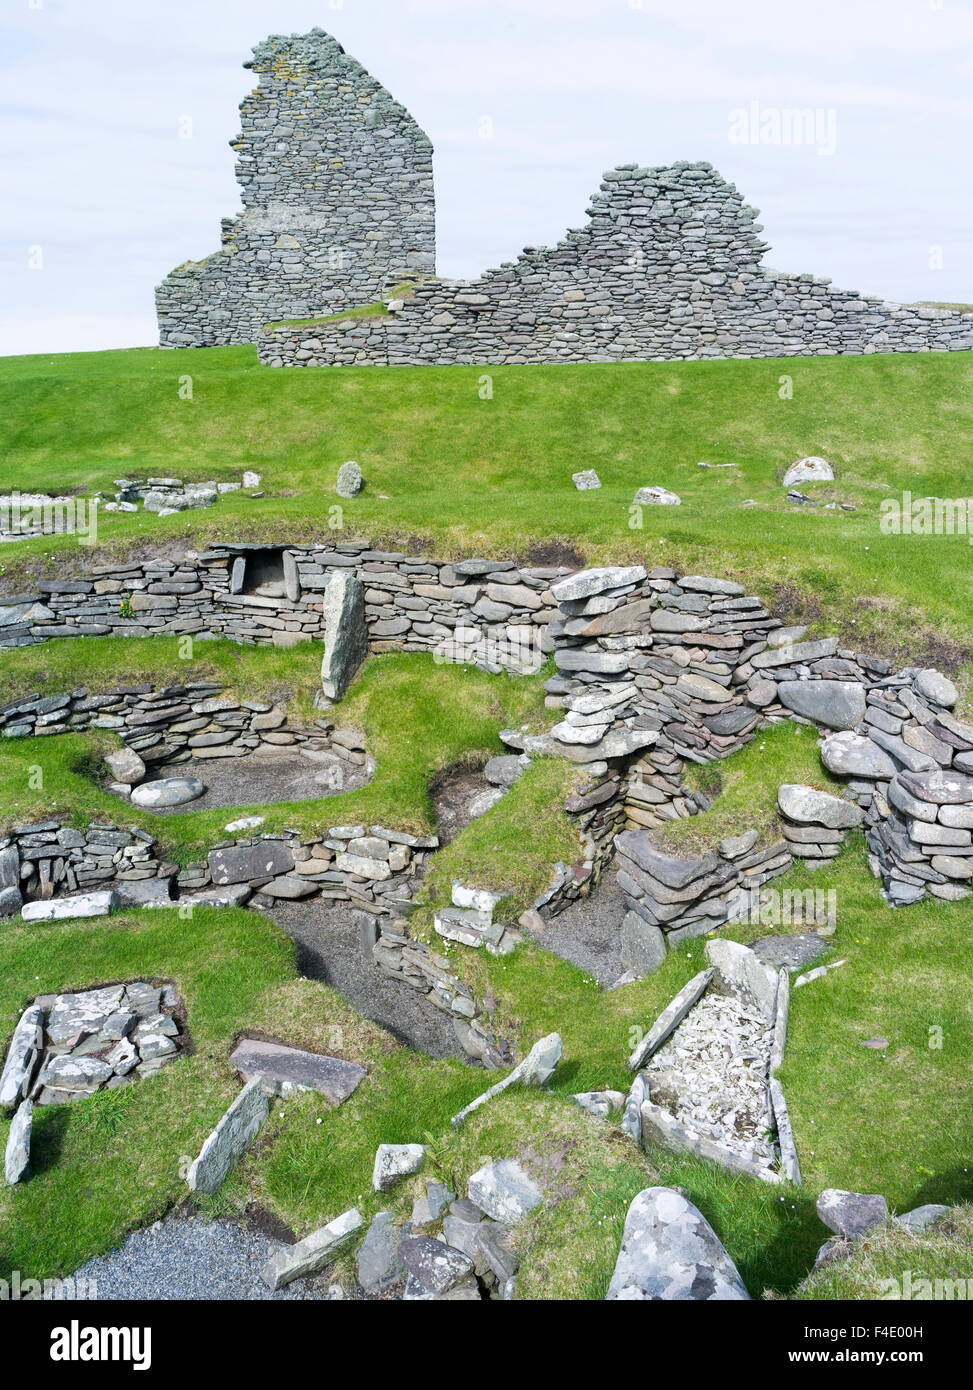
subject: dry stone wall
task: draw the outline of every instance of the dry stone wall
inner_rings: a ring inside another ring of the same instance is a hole
[[[229,547],[179,560],[115,567],[76,580],[44,581],[37,593],[12,596],[0,603],[2,644],[12,646],[86,633],[131,632],[222,633],[238,641],[288,643],[323,637],[321,597],[335,573],[354,574],[364,589],[369,646],[373,651],[427,650],[446,660],[474,661],[489,668],[535,669],[552,651],[558,673],[547,681],[548,703],[564,712],[550,733],[506,730],[501,737],[516,754],[563,756],[583,773],[567,804],[582,836],[578,862],[560,866],[537,906],[552,912],[596,882],[624,829],[651,831],[706,808],[706,798],[684,786],[684,765],[723,757],[741,747],[766,722],[797,718],[822,730],[822,758],[860,808],[875,872],[893,906],[931,895],[948,900],[968,895],[973,872],[973,727],[949,714],[958,694],[946,677],[914,667],[896,671],[886,662],[786,628],[738,583],[636,565],[568,573],[562,569],[517,568],[512,561],[474,559],[447,563],[370,549],[363,541],[275,551]],[[662,912],[659,892],[630,892],[630,906],[663,934],[692,934],[715,925],[732,889],[752,887],[789,866],[795,856],[817,864],[836,854],[846,824],[781,805],[783,840],[726,853],[718,867],[690,873]],[[181,756],[187,693],[114,691],[105,707],[85,695],[28,697],[0,712],[0,725],[7,738],[77,727],[86,720],[118,719],[138,754],[160,761]],[[255,728],[271,711],[217,709],[207,714],[244,752],[282,727]],[[208,709],[218,697],[201,687],[190,694],[189,717],[201,701]],[[324,727],[291,736],[329,738]]]
[[[201,262],[177,267],[155,291],[162,347],[191,347],[254,342],[263,325],[283,318],[319,314],[377,299],[403,278],[435,270],[435,218],[431,142],[401,105],[327,34],[317,28],[306,35],[272,36],[255,47],[253,60],[245,65],[258,73],[259,85],[241,103],[241,133],[233,143],[244,211],[222,223],[221,249]]]
[[[755,211],[709,163],[677,163],[654,169],[625,164],[607,172],[587,211],[588,224],[550,248],[527,248],[519,258],[468,282],[427,282],[392,316],[280,327],[263,333],[258,342],[259,359],[270,365],[539,363],[850,354],[973,349],[973,316],[925,306],[904,306],[833,287],[827,279],[766,269]]]

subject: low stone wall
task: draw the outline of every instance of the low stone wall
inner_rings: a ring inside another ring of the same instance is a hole
[[[625,164],[607,172],[587,211],[588,226],[570,232],[553,248],[527,248],[519,258],[470,281],[425,283],[394,315],[267,328],[258,339],[259,360],[271,366],[531,363],[821,355],[973,349],[973,316],[930,306],[906,306],[832,287],[828,279],[782,273],[765,268],[756,211],[708,163],[678,163],[654,169]]]
[[[0,647],[18,647],[50,639],[91,635],[139,636],[156,634],[221,635],[238,641],[288,646],[324,637],[324,592],[335,571],[352,572],[363,586],[366,622],[372,651],[449,649],[448,653],[499,666],[516,661],[518,652],[550,648],[542,629],[559,614],[549,584],[569,571],[562,568],[518,568],[507,560],[469,560],[455,563],[375,550],[366,543],[347,541],[334,546],[282,547],[217,547],[203,554],[188,553],[181,559],[94,567],[80,578],[41,581],[33,592],[0,597]]]

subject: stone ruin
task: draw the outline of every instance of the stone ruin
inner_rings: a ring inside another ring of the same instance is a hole
[[[305,36],[271,36],[253,50],[260,85],[241,104],[242,133],[235,142],[244,212],[223,222],[222,249],[205,260],[176,268],[156,290],[161,346],[186,347],[257,342],[261,361],[269,365],[535,363],[849,354],[973,349],[973,316],[929,305],[904,306],[832,287],[828,279],[767,269],[756,210],[709,163],[680,161],[661,168],[622,164],[607,172],[587,211],[588,223],[549,248],[527,247],[519,258],[468,282],[435,279],[435,215],[431,143],[409,114],[331,37],[317,28]],[[341,318],[341,312],[384,300],[391,312]],[[415,293],[389,299],[389,291],[410,279]]]
[[[236,152],[243,211],[222,223],[221,249],[200,262],[189,262],[172,271],[155,291],[162,347],[191,347],[254,342],[265,323],[290,317],[327,314],[346,306],[375,301],[404,278],[434,272],[435,215],[431,142],[404,108],[329,35],[316,28],[306,35],[273,35],[255,47],[253,60],[244,65],[258,73],[259,85],[241,102],[241,133],[230,145]]]

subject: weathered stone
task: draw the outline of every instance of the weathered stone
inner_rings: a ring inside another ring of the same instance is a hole
[[[873,779],[889,779],[895,775],[896,768],[890,757],[869,738],[845,731],[833,734],[825,739],[822,749],[822,762],[830,772],[840,775]]]
[[[782,481],[782,487],[790,487],[810,482],[834,480],[834,472],[832,466],[821,457],[810,456],[797,461],[791,465],[786,472]]]
[[[133,750],[127,747],[123,747],[106,754],[105,761],[111,771],[115,781],[130,785],[141,782],[146,773],[146,765],[140,756]]]
[[[516,1160],[504,1159],[484,1165],[471,1176],[468,1183],[468,1194],[471,1201],[488,1216],[501,1223],[512,1226],[517,1224],[541,1203],[544,1195]]]
[[[33,1103],[29,1100],[24,1100],[18,1107],[10,1126],[5,1152],[5,1182],[9,1185],[14,1185],[22,1181],[29,1171],[33,1112]]]
[[[640,565],[608,567],[583,570],[552,585],[551,591],[557,603],[580,600],[614,589],[641,582],[646,576],[646,569]]]
[[[364,1221],[357,1209],[352,1208],[326,1225],[292,1246],[284,1246],[267,1261],[260,1273],[263,1281],[272,1291],[284,1287],[298,1278],[316,1273],[330,1263],[361,1227]]]
[[[876,1194],[868,1195],[836,1189],[825,1189],[817,1199],[816,1208],[818,1215],[825,1225],[838,1235],[850,1239],[856,1239],[877,1226],[885,1226],[890,1218],[885,1197]]]
[[[254,1039],[242,1039],[229,1057],[246,1082],[259,1076],[266,1091],[275,1095],[284,1096],[313,1091],[323,1095],[333,1105],[340,1105],[352,1095],[367,1074],[366,1070],[357,1064],[283,1045]]]
[[[535,1043],[526,1057],[502,1080],[487,1090],[454,1116],[451,1122],[454,1127],[461,1125],[468,1115],[479,1108],[489,1100],[514,1084],[545,1086],[553,1074],[562,1055],[562,1042],[559,1033],[552,1033]]]
[[[271,840],[261,840],[252,846],[230,847],[212,850],[207,858],[214,885],[219,886],[248,882],[252,880],[279,876],[294,868],[293,853],[285,842]]]
[[[383,1144],[377,1149],[373,1169],[372,1186],[375,1191],[386,1191],[393,1187],[400,1179],[418,1172],[425,1160],[426,1147],[419,1144]]]
[[[197,799],[205,793],[206,788],[203,782],[195,778],[172,777],[144,783],[132,789],[131,798],[133,804],[146,809],[158,809],[175,807]]]
[[[321,670],[322,691],[327,698],[334,700],[341,698],[368,652],[368,633],[365,622],[364,591],[358,577],[345,571],[337,571],[331,577],[324,594],[322,608],[325,650]]]
[[[22,1014],[14,1031],[0,1078],[0,1108],[11,1110],[28,1097],[36,1070],[42,1054],[44,1038],[43,1026],[44,1012],[39,1005],[30,1005]]]
[[[897,1225],[915,1235],[931,1227],[950,1214],[950,1207],[940,1204],[925,1204],[906,1213],[897,1216],[893,1219]]]
[[[700,972],[682,988],[660,1015],[630,1055],[628,1065],[630,1070],[637,1072],[670,1035],[702,996],[713,977],[714,970],[710,968]]]
[[[714,967],[723,983],[748,997],[769,1024],[773,1022],[776,1011],[777,985],[777,971],[760,960],[750,948],[728,939],[716,938],[706,942],[705,955],[710,965]]]
[[[359,1283],[366,1294],[377,1296],[389,1293],[403,1284],[406,1277],[406,1270],[399,1255],[399,1246],[403,1233],[394,1223],[391,1212],[384,1211],[376,1214],[371,1223],[368,1231],[356,1254],[357,1275]]]
[[[220,1120],[216,1128],[206,1139],[197,1158],[192,1162],[187,1175],[187,1184],[191,1190],[209,1194],[217,1191],[240,1157],[267,1120],[269,1109],[267,1098],[262,1088],[262,1080],[258,1077],[247,1083]]]
[[[819,824],[831,829],[848,829],[860,825],[864,816],[860,808],[838,797],[809,787],[796,784],[783,784],[778,791],[778,806],[782,814],[798,824]]]
[[[87,893],[26,903],[20,911],[23,921],[47,921],[108,915],[117,904],[118,900],[114,891],[109,889]]]
[[[355,497],[361,491],[363,484],[363,477],[361,467],[354,461],[347,461],[341,465],[338,471],[335,490],[338,496],[348,499]]]
[[[937,670],[931,668],[918,671],[912,686],[918,695],[934,704],[952,709],[960,696],[954,683]]]
[[[409,1274],[426,1289],[435,1294],[442,1294],[473,1273],[473,1261],[461,1252],[438,1240],[427,1236],[420,1235],[407,1238],[401,1242],[398,1253]]]
[[[607,1300],[700,1301],[741,1301],[750,1298],[736,1268],[712,1228],[688,1199],[671,1188],[653,1187],[640,1192],[630,1205],[622,1235],[621,1247],[607,1295]]]
[[[623,919],[620,930],[620,959],[624,969],[633,971],[640,977],[644,977],[658,968],[666,958],[667,950],[664,935],[660,928],[648,922],[636,912],[629,911]]]
[[[777,688],[778,698],[786,707],[803,716],[827,727],[840,730],[853,730],[863,721],[866,708],[865,688],[857,683],[826,680],[814,681],[782,681]]]

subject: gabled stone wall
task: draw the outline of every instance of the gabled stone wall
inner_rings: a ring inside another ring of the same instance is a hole
[[[233,143],[244,211],[222,223],[221,249],[202,261],[177,267],[155,291],[162,347],[190,347],[254,342],[265,323],[289,317],[315,315],[376,300],[406,276],[435,271],[435,216],[431,143],[407,111],[329,35],[317,28],[306,35],[272,36],[256,47],[249,66],[259,75],[259,85],[241,103],[241,133]]]
[[[622,165],[608,172],[587,211],[588,224],[550,248],[527,248],[519,258],[472,281],[423,284],[398,313],[386,317],[289,326],[263,333],[258,344],[259,358],[268,365],[534,363],[851,354],[973,349],[973,315],[926,307],[903,306],[833,287],[828,280],[767,270],[756,212],[709,163],[677,163],[661,168]]]

